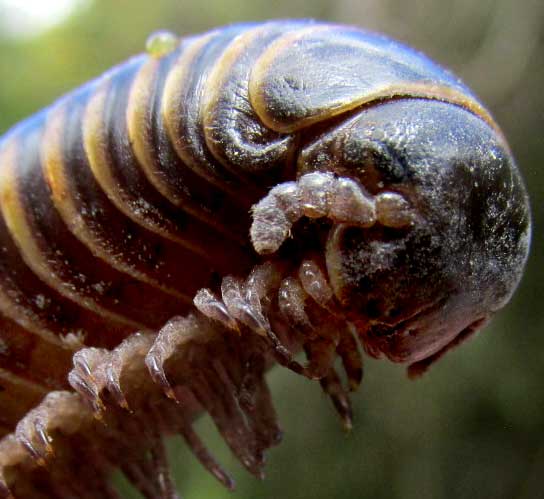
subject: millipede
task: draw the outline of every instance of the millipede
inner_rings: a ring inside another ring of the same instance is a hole
[[[503,133],[483,104],[456,76],[416,51],[386,37],[353,27],[310,20],[284,20],[222,27],[203,34],[178,38],[164,31],[150,38],[147,52],[128,60],[9,130],[0,142],[0,498],[117,498],[109,477],[119,469],[145,498],[176,499],[163,442],[168,435],[181,435],[195,456],[212,475],[231,490],[235,483],[192,429],[194,420],[207,412],[233,454],[252,475],[263,477],[265,452],[283,437],[264,375],[275,364],[318,382],[348,429],[352,423],[350,395],[362,381],[364,355],[406,364],[409,376],[418,377],[448,351],[482,328],[509,300],[521,277],[530,247],[530,213],[526,190]]]

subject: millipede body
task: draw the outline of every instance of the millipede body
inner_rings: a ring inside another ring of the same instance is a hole
[[[163,32],[150,40],[148,52],[121,64],[8,131],[0,140],[0,436],[0,498],[117,498],[108,478],[119,468],[146,498],[177,498],[168,470],[162,438],[180,433],[199,461],[229,489],[235,485],[192,430],[192,421],[205,410],[232,451],[250,473],[262,477],[265,451],[280,442],[281,432],[263,374],[274,363],[319,382],[332,401],[346,427],[351,425],[349,394],[360,384],[363,370],[360,348],[368,355],[407,364],[410,376],[420,375],[438,358],[482,327],[508,301],[520,279],[529,249],[530,217],[526,191],[504,137],[488,111],[459,79],[418,52],[387,38],[352,27],[304,20],[234,25],[179,39]],[[345,374],[340,376],[334,367],[337,358]]]

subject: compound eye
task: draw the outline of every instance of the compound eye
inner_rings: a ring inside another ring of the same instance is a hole
[[[391,184],[403,182],[407,176],[407,167],[406,160],[392,148],[382,141],[368,140],[354,141],[344,146],[344,160],[345,164],[356,170],[359,177],[363,182],[371,191],[376,192]]]
[[[397,183],[401,182],[406,178],[407,172],[407,168],[404,159],[389,147],[387,145],[380,143],[373,143],[374,147],[368,150],[365,159],[367,161],[374,166],[381,175],[386,183]]]

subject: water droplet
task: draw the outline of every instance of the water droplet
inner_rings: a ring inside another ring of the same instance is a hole
[[[152,33],[148,38],[146,42],[146,52],[151,56],[155,58],[160,58],[172,52],[177,46],[179,42],[178,36],[168,31],[163,30]]]

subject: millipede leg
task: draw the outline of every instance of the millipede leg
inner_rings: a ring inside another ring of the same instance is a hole
[[[264,377],[264,360],[262,356],[254,356],[248,360],[246,365],[247,371],[241,384],[239,402],[256,436],[257,442],[265,449],[277,444],[281,441],[282,435],[282,431],[278,423],[277,416],[271,397],[270,391]]]
[[[340,357],[347,377],[349,390],[353,392],[360,386],[363,376],[363,366],[362,357],[359,351],[357,342],[350,330],[346,328],[341,334],[339,342],[336,351]]]
[[[100,453],[91,444],[85,446],[85,448],[77,452],[76,458],[84,462],[86,481],[88,483],[93,483],[100,497],[106,499],[120,499],[120,497],[110,483],[108,477],[108,466],[105,465],[105,457],[98,454]],[[111,462],[107,464],[111,466]]]
[[[132,463],[125,464],[121,466],[121,470],[130,483],[147,499],[156,499],[160,498],[159,492],[153,480],[151,480],[142,467],[141,463],[131,462]]]
[[[335,370],[331,368],[326,376],[319,381],[324,391],[330,398],[336,410],[342,421],[343,425],[346,430],[351,430],[353,425],[352,423],[353,419],[351,403],[348,395],[343,388],[339,377]]]
[[[179,499],[179,497],[175,490],[175,486],[172,480],[164,443],[162,438],[158,432],[154,432],[152,444],[150,451],[151,459],[151,463],[154,473],[154,477],[160,494],[159,499]]]
[[[183,318],[177,317],[169,321],[160,331],[153,344],[145,357],[145,363],[154,382],[161,387],[166,396],[172,400],[177,401],[177,397],[175,391],[170,382],[165,371],[165,365],[167,361],[175,355],[181,356],[185,352],[189,351],[193,342],[200,341],[205,341],[217,333],[199,317],[192,315]]]
[[[189,423],[182,425],[180,432],[186,443],[200,463],[221,483],[229,490],[234,490],[235,486],[235,482],[225,470],[219,465],[198,436]]]
[[[263,460],[262,453],[257,451],[257,447],[254,436],[248,427],[237,405],[232,393],[224,389],[224,385],[217,383],[213,376],[205,376],[201,374],[196,374],[198,378],[192,385],[196,397],[209,413],[225,441],[235,455],[249,472],[261,479]]]
[[[305,366],[302,374],[311,379],[315,379],[319,380],[323,378],[327,375],[332,364],[336,353],[336,345],[334,341],[329,338],[320,338],[307,343],[305,347],[308,359],[308,364]]]
[[[105,366],[111,354],[109,350],[94,348],[85,348],[75,353],[73,360],[74,367],[68,376],[69,383],[88,403],[93,409],[97,416],[104,412],[105,407],[101,397],[101,393],[106,384]]]
[[[209,289],[203,289],[198,292],[195,298],[195,305],[206,317],[230,329],[238,330],[238,323],[258,335],[267,338],[273,348],[276,360],[283,366],[298,371],[302,367],[293,359],[293,355],[273,330],[263,310],[263,299],[280,285],[281,273],[270,264],[264,264],[255,268],[245,282],[241,279],[227,276],[223,279],[221,286],[222,304]]]
[[[136,376],[135,364],[140,367],[139,372],[145,372],[144,361],[145,357],[155,340],[155,336],[151,334],[141,333],[137,333],[132,335],[115,348],[106,363],[104,370],[105,384],[108,392],[115,403],[122,408],[130,412],[131,410],[123,388],[123,381],[130,387],[130,381]]]

